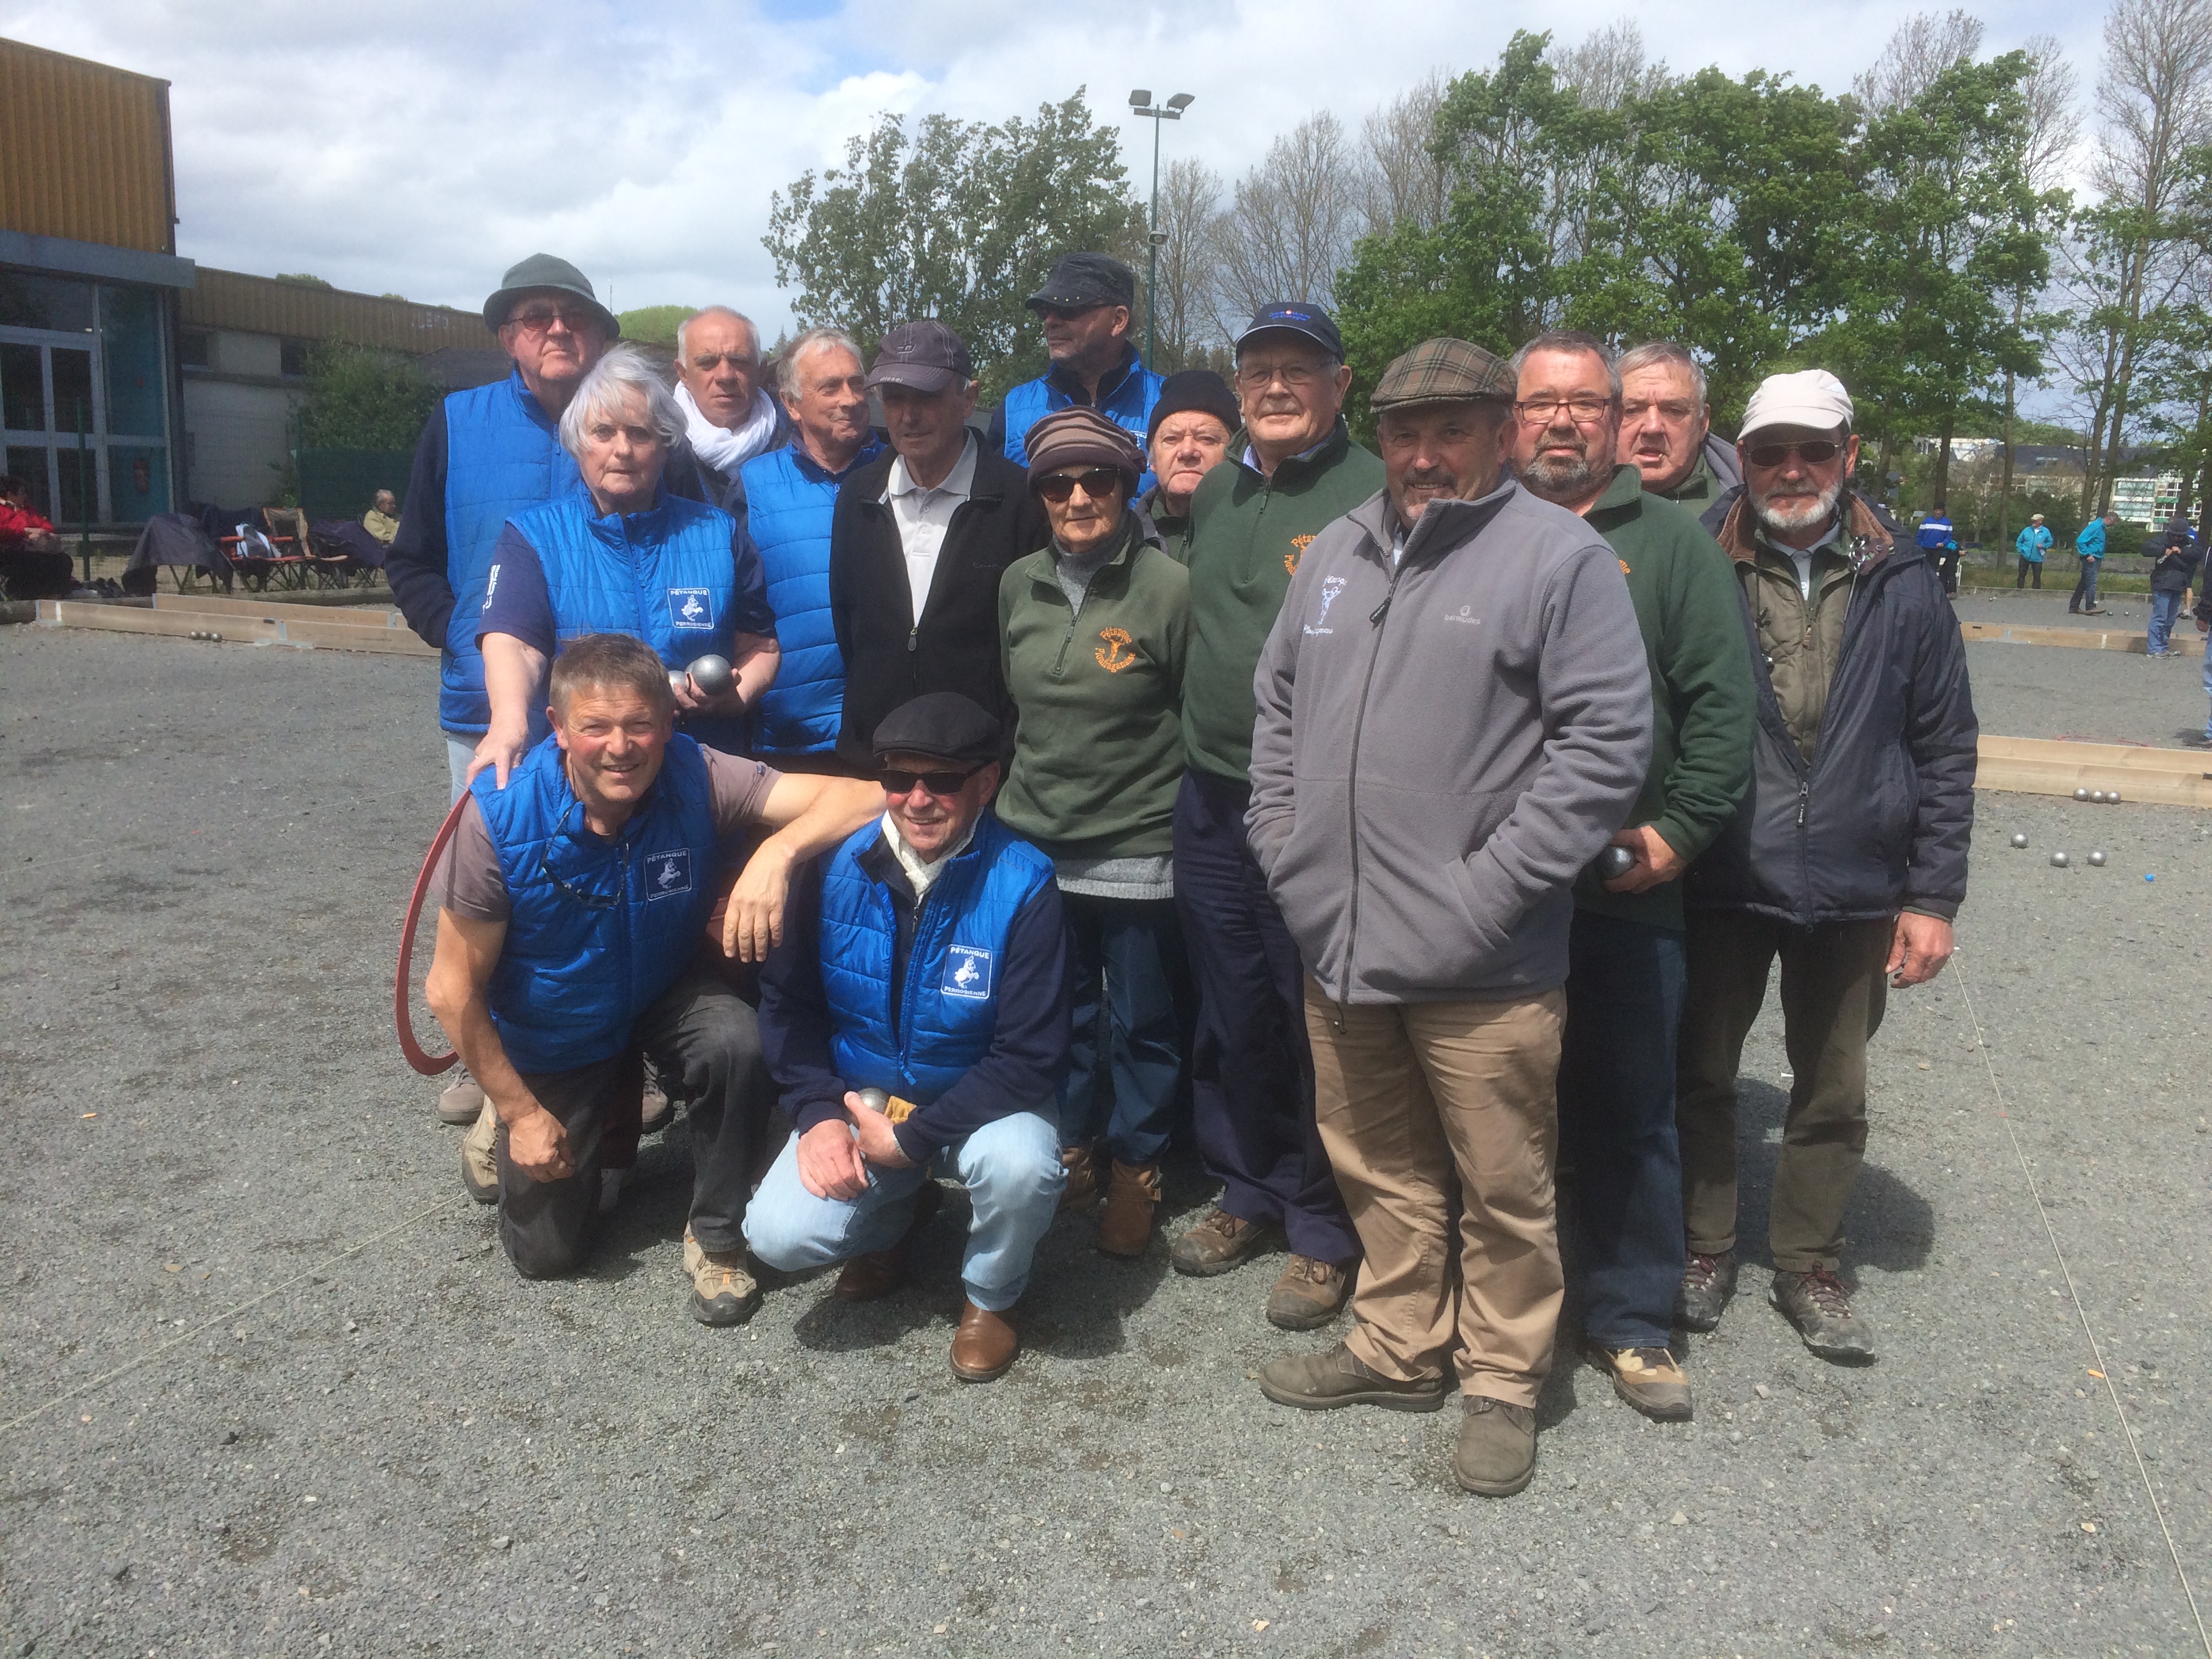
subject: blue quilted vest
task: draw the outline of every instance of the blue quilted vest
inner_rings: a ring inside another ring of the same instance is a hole
[[[1025,468],[1030,464],[1024,440],[1032,425],[1047,415],[1072,405],[1075,399],[1049,373],[1015,386],[1007,393],[1003,408],[1006,459]],[[1132,434],[1141,453],[1146,449],[1146,430],[1151,413],[1159,397],[1163,377],[1133,363],[1122,379],[1096,406],[1104,414]],[[1137,494],[1151,489],[1155,480],[1148,468]]]
[[[996,1001],[1010,925],[1023,906],[1054,878],[1050,859],[986,812],[969,845],[931,885],[918,917],[895,1023],[890,1001],[897,925],[890,892],[861,867],[859,860],[882,832],[879,823],[863,827],[838,848],[824,872],[820,939],[821,971],[833,1027],[832,1054],[839,1074],[854,1089],[875,1086],[922,1105],[935,1100],[989,1051],[994,1033]]]
[[[561,1072],[607,1059],[621,1051],[637,1018],[670,987],[694,956],[713,904],[717,838],[706,763],[691,738],[673,736],[650,795],[610,843],[584,828],[584,810],[569,785],[558,743],[550,738],[531,751],[501,791],[489,768],[471,786],[495,848],[512,905],[503,949],[488,988],[490,1014],[509,1060],[521,1072]]]
[[[829,473],[797,442],[748,461],[739,472],[749,506],[749,527],[764,562],[769,605],[775,615],[781,661],[775,681],[752,710],[751,752],[764,757],[834,750],[841,722],[845,669],[831,623],[829,572],[831,520],[837,490],[844,477],[882,453],[882,445],[872,437],[842,473]]]
[[[518,368],[503,381],[450,394],[445,400],[447,441],[446,511],[448,580],[456,598],[441,660],[441,725],[450,731],[480,734],[486,730],[489,714],[476,634],[494,548],[507,519],[577,484],[575,463],[559,443],[556,422],[526,387]]]
[[[678,670],[708,652],[732,659],[735,632],[730,615],[736,587],[732,547],[737,522],[722,510],[662,492],[653,507],[641,514],[599,516],[581,483],[559,497],[519,513],[512,522],[539,556],[555,618],[557,651],[573,640],[592,633],[628,634],[650,644],[666,666]],[[690,716],[682,729],[698,741],[730,753],[744,750],[743,720]]]

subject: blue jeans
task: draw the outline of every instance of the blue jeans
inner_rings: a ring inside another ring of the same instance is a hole
[[[2171,631],[2179,616],[2185,594],[2179,592],[2156,592],[2152,595],[2152,606],[2148,640],[2148,654],[2154,656],[2165,655],[2169,649]]]
[[[1071,1148],[1103,1135],[1113,1158],[1139,1167],[1155,1163],[1165,1146],[1181,1065],[1181,1044],[1170,964],[1182,946],[1172,899],[1143,902],[1066,893],[1061,902],[1068,924],[1073,1027],[1070,1069],[1060,1093],[1061,1137]],[[1102,1000],[1109,1022],[1109,1052],[1102,1054],[1099,1033]]]
[[[1587,1336],[1606,1347],[1663,1346],[1670,1340],[1673,1305],[1685,1266],[1684,1217],[1675,1104],[1677,1036],[1685,1004],[1685,935],[1678,931],[1578,910],[1572,922],[1566,1018],[1558,1085],[1562,1163],[1571,1166],[1572,1218]]]
[[[940,1152],[936,1166],[957,1176],[969,1193],[973,1216],[961,1271],[968,1299],[985,1311],[1002,1312],[1012,1307],[1026,1288],[1035,1248],[1054,1219],[1065,1181],[1057,1128],[1050,1115],[1022,1111],[988,1123]],[[916,1196],[931,1171],[920,1166],[896,1170],[869,1169],[869,1188],[856,1200],[816,1198],[799,1177],[796,1133],[789,1138],[744,1212],[744,1234],[753,1255],[770,1267],[787,1273],[810,1269],[896,1245],[910,1222]]]
[[[2069,611],[2093,609],[2096,607],[2098,579],[2101,563],[2100,558],[2085,557],[2081,559],[2076,587],[2069,602]]]

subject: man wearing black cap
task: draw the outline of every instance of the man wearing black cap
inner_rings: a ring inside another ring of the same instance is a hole
[[[1231,438],[1243,422],[1235,395],[1218,374],[1204,369],[1185,371],[1166,377],[1149,420],[1146,440],[1152,473],[1158,481],[1138,502],[1161,538],[1164,550],[1181,562],[1188,563],[1191,500],[1204,477],[1227,458]]]
[[[989,446],[1018,465],[1027,466],[1026,433],[1043,416],[1072,405],[1093,406],[1143,441],[1152,408],[1162,389],[1162,377],[1144,368],[1130,337],[1135,292],[1135,273],[1123,262],[1101,252],[1066,254],[1054,265],[1040,289],[1024,302],[1041,319],[1050,361],[1044,374],[1013,387],[990,422]]]
[[[1022,469],[978,442],[965,423],[975,405],[976,387],[968,345],[942,322],[925,320],[902,325],[884,336],[866,384],[880,392],[892,451],[855,471],[839,492],[831,519],[830,572],[831,620],[847,674],[837,754],[859,774],[872,769],[872,734],[893,708],[927,691],[958,691],[1000,718],[1006,710],[999,649],[997,593],[1006,566],[1045,544],[1049,530]]]
[[[1351,441],[1340,412],[1351,379],[1337,326],[1320,307],[1290,301],[1262,308],[1235,343],[1243,430],[1231,443],[1239,459],[1209,473],[1193,495],[1190,554],[1191,634],[1182,689],[1187,769],[1176,805],[1174,875],[1176,898],[1200,981],[1201,1006],[1193,1056],[1194,1118],[1203,1158],[1224,1190],[1215,1208],[1174,1244],[1170,1257],[1179,1272],[1202,1276],[1233,1270],[1281,1234],[1293,1255],[1268,1297],[1267,1317],[1283,1329],[1313,1329],[1334,1318],[1349,1293],[1360,1248],[1316,1127],[1300,959],[1245,837],[1255,704],[1254,673],[1304,550],[1323,528],[1383,487],[1382,463]]]
[[[1013,1363],[1020,1344],[1011,1311],[1027,1285],[1034,1248],[1053,1220],[1064,1181],[1054,1102],[1067,1063],[1070,1027],[1060,902],[1050,859],[1006,828],[988,809],[1000,779],[1000,722],[968,697],[939,692],[907,702],[878,724],[872,744],[888,805],[884,816],[801,872],[786,909],[786,933],[763,967],[760,1021],[764,1052],[796,1128],[746,1209],[745,1239],[758,1259],[786,1272],[844,1262],[835,1294],[851,1301],[887,1294],[901,1280],[904,1243],[937,1207],[933,1165],[967,1187],[972,1212],[961,1273],[966,1297],[949,1359],[963,1381],[989,1382]]]

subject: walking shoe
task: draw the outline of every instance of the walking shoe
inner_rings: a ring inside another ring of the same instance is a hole
[[[1611,1375],[1616,1392],[1623,1401],[1649,1418],[1662,1421],[1686,1421],[1692,1416],[1692,1391],[1684,1370],[1666,1346],[1643,1346],[1616,1349],[1593,1344],[1589,1354],[1594,1363]]]
[[[1715,1255],[1692,1252],[1688,1254],[1676,1304],[1675,1317],[1686,1330],[1708,1333],[1716,1328],[1736,1285],[1736,1263],[1732,1250]]]
[[[1771,1285],[1771,1304],[1795,1324],[1807,1347],[1819,1357],[1835,1361],[1867,1362],[1875,1358],[1869,1330],[1852,1315],[1844,1285],[1832,1272],[1821,1267],[1805,1273],[1776,1272]]]
[[[993,1381],[1010,1367],[1019,1352],[1019,1335],[1009,1312],[994,1312],[980,1309],[963,1297],[963,1312],[950,1349],[949,1358],[952,1371],[963,1381],[978,1382]]]
[[[2091,606],[2084,609],[2080,614],[2090,616],[2100,616],[2108,614],[2107,609],[2100,606]]]
[[[1058,1207],[1060,1212],[1087,1212],[1097,1201],[1097,1149],[1095,1143],[1085,1143],[1062,1149],[1061,1158],[1066,1178]]]
[[[460,1151],[460,1165],[464,1183],[471,1196],[480,1204],[496,1205],[501,1196],[495,1141],[501,1121],[495,1109],[488,1098],[482,1103],[476,1121],[463,1141]]]
[[[1536,1432],[1534,1410],[1480,1395],[1465,1395],[1462,1417],[1451,1464],[1456,1482],[1465,1490],[1482,1496],[1504,1497],[1521,1492],[1532,1480],[1535,1457]]]
[[[653,1133],[666,1127],[671,1119],[671,1098],[649,1073],[642,1089],[641,1109],[641,1134]]]
[[[1425,1412],[1438,1409],[1444,1402],[1447,1389],[1442,1376],[1407,1382],[1386,1378],[1364,1364],[1341,1342],[1322,1353],[1279,1357],[1262,1366],[1259,1379],[1262,1395],[1276,1403],[1306,1410],[1322,1410],[1355,1405],[1370,1405],[1391,1410]]]
[[[437,1097],[435,1109],[441,1121],[449,1125],[459,1126],[471,1124],[477,1119],[485,1103],[485,1095],[481,1086],[463,1066],[457,1070],[453,1080],[442,1090]]]
[[[1175,1241],[1170,1251],[1170,1261],[1176,1271],[1189,1276],[1212,1276],[1231,1271],[1260,1253],[1272,1239],[1273,1229],[1233,1216],[1216,1206],[1203,1218]]]
[[[1098,1224],[1097,1245],[1101,1252],[1121,1258],[1135,1258],[1144,1255],[1152,1236],[1154,1217],[1162,1194],[1158,1164],[1130,1165],[1115,1159],[1112,1163],[1111,1180]]]
[[[896,1244],[880,1250],[857,1255],[846,1262],[833,1286],[833,1295],[844,1301],[864,1301],[875,1299],[893,1291],[903,1279],[905,1255],[911,1242],[935,1215],[943,1200],[943,1189],[933,1180],[926,1180],[915,1196],[913,1216]]]
[[[756,1310],[762,1297],[759,1285],[749,1269],[747,1253],[742,1245],[732,1251],[709,1252],[700,1246],[688,1225],[684,1237],[683,1269],[693,1285],[690,1305],[694,1317],[705,1325],[721,1327],[742,1322]]]
[[[1271,1324],[1285,1330],[1310,1330],[1328,1323],[1335,1318],[1352,1292],[1354,1268],[1294,1254],[1272,1289],[1266,1305],[1266,1316]]]

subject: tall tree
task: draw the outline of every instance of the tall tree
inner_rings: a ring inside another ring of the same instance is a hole
[[[2070,197],[2062,185],[2079,141],[2080,118],[2075,108],[2078,78],[2054,37],[2038,34],[2024,43],[2032,66],[2020,85],[2027,124],[2021,162],[2039,210],[2039,221],[2027,228],[2048,245],[2061,236],[2070,211]],[[2017,412],[2017,371],[2008,366],[2004,374],[2002,464],[1998,495],[1998,543],[2002,547],[2011,537],[2014,431]],[[2058,318],[2045,313],[2031,319],[2027,307],[2034,298],[2024,283],[2014,288],[2011,298],[2014,328],[2035,340],[2039,350],[2048,349]]]
[[[1213,307],[1220,261],[1213,236],[1224,183],[1217,171],[1192,158],[1180,158],[1167,166],[1158,201],[1158,231],[1166,238],[1159,251],[1156,308],[1158,361],[1150,366],[1164,374],[1191,367],[1204,348],[1218,336]]]
[[[1231,207],[1217,222],[1214,239],[1219,261],[1218,301],[1222,325],[1231,329],[1269,302],[1292,299],[1333,306],[1334,281],[1358,231],[1363,193],[1358,157],[1340,120],[1323,110],[1274,140],[1264,159],[1236,184]]]
[[[1402,224],[1434,230],[1449,210],[1452,179],[1449,167],[1435,147],[1436,122],[1449,83],[1443,70],[1434,70],[1386,106],[1366,117],[1363,125],[1366,167],[1365,198],[1363,204],[1364,234],[1387,235]]]

